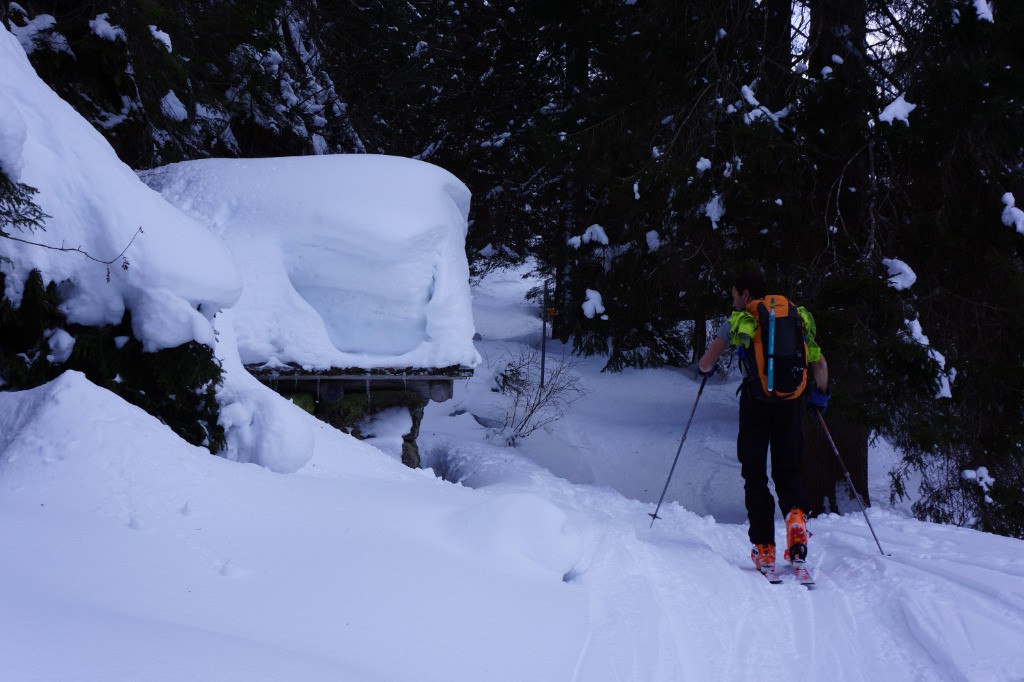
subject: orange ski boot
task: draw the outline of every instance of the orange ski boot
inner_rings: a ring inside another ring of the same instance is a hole
[[[806,529],[806,518],[804,512],[798,508],[793,508],[787,515],[785,521],[786,527],[787,549],[784,556],[788,560],[795,563],[803,563],[806,559],[809,534]]]
[[[776,548],[774,544],[759,544],[754,546],[751,552],[751,558],[756,568],[763,574],[767,575],[775,573]]]

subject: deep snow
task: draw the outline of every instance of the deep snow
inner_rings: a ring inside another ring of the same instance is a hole
[[[302,157],[254,159],[208,159],[172,164],[139,174],[173,204],[223,239],[243,277],[241,299],[225,313],[235,330],[239,354],[244,363],[277,366],[292,362],[307,368],[475,366],[480,361],[472,344],[473,330],[465,244],[470,195],[464,184],[442,168],[411,159],[374,155],[333,155]]]
[[[3,539],[0,625],[0,665],[9,679],[428,680],[662,680],[790,677],[798,664],[802,679],[1015,680],[1024,674],[1019,638],[1024,628],[1024,542],[915,520],[876,506],[869,513],[889,558],[880,555],[860,514],[814,519],[811,558],[819,585],[810,592],[792,582],[771,587],[749,566],[744,524],[726,520],[742,516],[732,449],[735,427],[734,383],[713,380],[705,391],[659,522],[650,527],[651,497],[659,493],[697,385],[683,372],[668,370],[600,375],[596,359],[578,369],[591,392],[579,409],[516,449],[492,445],[468,412],[449,417],[487,392],[487,365],[457,387],[455,401],[430,405],[421,442],[433,464],[461,484],[445,482],[317,422],[267,390],[266,400],[292,410],[312,433],[312,459],[294,475],[227,461],[185,444],[149,416],[71,373],[33,391],[0,394],[0,535]],[[476,286],[475,302],[484,356],[537,337],[534,311],[517,297],[524,283],[516,273],[499,273]],[[555,476],[535,461],[555,467],[578,484]],[[617,492],[619,486],[639,491],[640,501]]]
[[[70,238],[96,253],[121,247],[141,218],[147,221],[146,237],[132,246],[130,270],[113,269],[111,282],[78,255],[15,251],[19,266],[34,263],[74,281],[72,312],[117,320],[125,306],[149,314],[136,332],[158,347],[184,335],[215,342],[227,376],[219,395],[232,447],[220,458],[187,444],[153,418],[72,372],[33,390],[0,394],[0,675],[10,680],[664,680],[785,678],[833,680],[1018,680],[1024,678],[1024,542],[962,529],[922,523],[884,505],[885,470],[894,455],[883,447],[873,451],[871,518],[889,557],[880,555],[859,513],[812,520],[810,557],[819,585],[811,592],[792,582],[770,587],[750,566],[734,446],[736,422],[735,378],[709,381],[657,524],[649,521],[698,387],[686,370],[669,369],[600,374],[601,359],[586,359],[573,369],[588,394],[564,418],[509,449],[472,417],[491,418],[504,398],[489,390],[504,353],[538,342],[539,319],[522,294],[535,283],[514,270],[495,273],[474,287],[472,304],[483,362],[447,403],[428,405],[420,443],[433,470],[410,470],[399,463],[386,441],[402,420],[390,415],[374,448],[318,421],[245,374],[231,307],[245,284],[222,240],[141,184],[92,130],[37,80],[10,34],[0,28],[0,165],[39,189],[42,206],[53,217],[40,237]],[[557,362],[563,350],[551,343],[549,362]]]
[[[344,155],[281,159],[209,160],[175,164],[141,174],[167,198],[145,185],[118,157],[105,139],[37,77],[16,37],[0,29],[0,166],[11,179],[38,189],[35,201],[48,216],[42,229],[18,232],[2,242],[7,294],[16,304],[29,271],[37,269],[60,288],[68,321],[94,325],[115,324],[130,310],[134,335],[151,351],[195,340],[214,347],[228,372],[218,394],[229,459],[292,474],[310,460],[313,438],[308,427],[286,406],[272,400],[242,368],[242,364],[298,364],[305,368],[430,368],[477,365],[465,246],[470,194],[460,180],[438,167],[409,159],[369,155]],[[51,351],[67,359],[75,339],[60,330],[51,340]]]

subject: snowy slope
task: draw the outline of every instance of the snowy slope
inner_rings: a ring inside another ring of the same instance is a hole
[[[572,559],[562,547],[562,512],[528,493],[496,497],[442,483],[426,472],[413,472],[349,437],[316,423],[316,456],[305,472],[288,476],[218,458],[183,443],[153,419],[70,373],[50,385],[24,394],[0,394],[4,451],[0,472],[0,536],[4,537],[0,662],[6,679],[406,679],[428,661],[435,672],[418,679],[470,679],[491,669],[523,680],[533,663],[515,662],[517,650],[528,645],[557,668],[562,649],[575,647],[582,625],[581,596],[565,588],[560,579]],[[526,512],[532,530],[545,531],[546,537],[500,539],[515,511]],[[489,652],[487,662],[458,656],[437,660],[448,647],[452,653],[465,645]]]
[[[217,458],[184,444],[150,417],[92,386],[79,375],[69,373],[49,386],[18,394],[0,394],[0,533],[4,540],[0,589],[0,664],[11,679],[426,680],[648,680],[788,678],[798,661],[805,679],[1014,680],[1024,675],[1019,635],[1024,629],[1024,542],[914,521],[892,511],[870,511],[889,558],[880,556],[860,515],[813,520],[812,558],[819,585],[811,592],[791,582],[771,587],[747,564],[745,526],[691,513],[673,501],[662,508],[663,519],[649,528],[651,503],[632,500],[607,486],[569,483],[532,462],[525,452],[489,445],[468,413],[449,418],[452,402],[431,407],[423,443],[463,484],[446,483],[301,415],[314,435],[312,459],[298,473],[286,475]],[[621,404],[595,390],[586,406],[533,448],[554,457],[556,437],[568,457],[580,454],[564,433],[593,433]],[[692,402],[697,385],[673,373],[660,371],[614,381],[649,386],[674,382],[679,407]],[[664,480],[666,461],[635,456],[635,479]],[[485,281],[476,299],[508,311],[518,308]],[[699,442],[727,452],[732,434],[702,427]],[[642,422],[631,433],[633,440],[660,441]],[[721,401],[732,389],[724,383],[707,389]],[[459,387],[456,403],[470,399],[471,383]],[[683,455],[678,482],[693,476]],[[481,308],[477,324],[484,330],[492,312]],[[595,389],[605,378],[587,373]],[[712,423],[729,420],[708,410]]]

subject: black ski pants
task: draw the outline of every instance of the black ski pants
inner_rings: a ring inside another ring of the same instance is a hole
[[[753,544],[775,544],[774,510],[775,502],[769,490],[767,464],[769,449],[771,456],[771,473],[783,517],[794,507],[804,509],[804,492],[800,474],[804,442],[802,421],[804,401],[798,400],[783,404],[770,403],[752,396],[745,387],[741,392],[737,452],[744,481],[745,501],[749,524],[748,537]]]

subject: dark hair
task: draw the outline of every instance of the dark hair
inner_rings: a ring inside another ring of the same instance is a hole
[[[737,291],[742,294],[745,291],[749,291],[752,299],[759,299],[764,297],[767,293],[767,284],[764,277],[756,271],[751,270],[741,272],[736,275],[733,280],[733,285]]]

